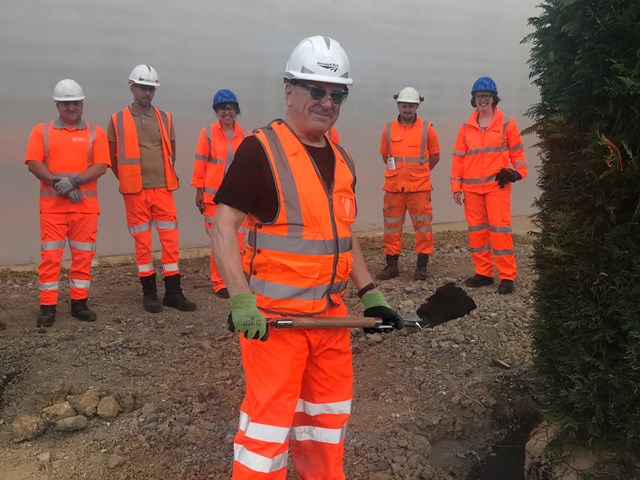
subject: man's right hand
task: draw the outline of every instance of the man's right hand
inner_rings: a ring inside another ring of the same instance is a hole
[[[453,194],[453,198],[456,204],[461,205],[463,204],[463,194],[460,190],[460,192],[454,192]]]
[[[233,295],[230,300],[231,306],[229,329],[233,332],[243,333],[247,339],[259,339],[263,341],[267,340],[268,336],[268,330],[266,320],[264,316],[257,307],[256,302],[256,295],[249,293]]]
[[[74,188],[67,193],[67,196],[74,204],[79,202],[82,198],[80,191],[78,189]]]
[[[202,213],[203,213],[205,207],[203,199],[203,190],[199,187],[196,191],[195,203],[201,214]]]

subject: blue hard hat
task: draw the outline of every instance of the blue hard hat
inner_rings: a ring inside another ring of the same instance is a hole
[[[487,91],[492,92],[496,94],[498,93],[496,84],[492,78],[488,77],[480,77],[473,84],[471,93],[478,91]]]
[[[227,89],[221,89],[216,92],[213,98],[213,108],[215,109],[217,105],[224,103],[232,103],[239,104],[238,100],[235,94],[231,90]]]

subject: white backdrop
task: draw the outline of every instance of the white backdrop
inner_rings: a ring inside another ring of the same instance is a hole
[[[393,3],[376,0],[274,0],[270,2],[255,0],[218,1],[112,0],[107,2],[70,0],[26,0],[22,2],[4,0],[0,20],[0,169],[0,205],[3,227],[0,266],[39,261],[38,183],[22,163],[30,129],[37,123],[54,118],[57,113],[50,95],[57,80],[71,77],[82,85],[86,96],[84,118],[105,128],[110,114],[132,101],[126,81],[133,65],[150,62],[158,70],[161,83],[154,104],[174,114],[177,137],[177,170],[183,186],[176,193],[182,247],[202,246],[208,244],[190,182],[195,146],[200,128],[212,121],[211,96],[218,88],[230,88],[239,96],[242,113],[240,120],[247,128],[259,127],[284,114],[282,73],[290,52],[303,37],[316,34],[330,35],[341,43],[348,54],[355,83],[338,123],[342,143],[350,150],[357,164],[359,215],[356,230],[381,229],[383,168],[378,151],[382,124],[397,115],[392,95],[405,86],[415,86],[426,99],[418,114],[434,123],[442,148],[441,162],[433,173],[434,223],[463,220],[463,210],[452,202],[449,187],[450,154],[458,127],[471,113],[469,89],[478,76],[492,76],[498,85],[502,109],[513,116],[521,130],[531,123],[522,115],[538,97],[528,78],[529,46],[518,43],[531,30],[526,19],[536,14],[535,1],[469,0],[397,0]],[[123,203],[113,176],[109,171],[99,182],[101,208],[98,242],[98,255],[131,253],[134,245],[126,229]],[[514,186],[513,215],[531,213],[536,190],[534,137],[524,137],[532,176]]]

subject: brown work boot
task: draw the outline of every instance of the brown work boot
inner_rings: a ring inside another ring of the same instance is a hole
[[[414,274],[414,280],[427,280],[427,266],[429,259],[429,254],[418,254],[416,266]]]
[[[51,327],[55,321],[56,313],[56,305],[40,305],[40,309],[38,313],[36,326],[39,328],[42,327]]]
[[[381,272],[376,275],[376,280],[385,280],[398,277],[399,273],[398,263],[399,255],[386,255],[386,260],[387,264]]]
[[[96,313],[87,307],[87,299],[74,300],[71,300],[71,313],[72,317],[76,318],[84,322],[91,322],[96,321],[97,317]]]
[[[181,288],[181,278],[180,274],[164,277],[165,285],[165,294],[163,300],[163,305],[175,308],[181,311],[196,311],[196,304],[185,297]]]
[[[156,273],[152,274],[154,275],[140,277],[140,281],[142,285],[143,293],[143,306],[144,310],[150,313],[159,313],[162,309],[162,305],[157,295]]]

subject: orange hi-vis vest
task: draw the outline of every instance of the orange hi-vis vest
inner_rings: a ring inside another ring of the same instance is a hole
[[[327,136],[333,143],[340,144],[340,141],[339,134],[334,124],[329,130],[327,133]]]
[[[355,174],[353,160],[344,148],[330,142],[335,158],[334,180],[331,189],[327,189],[313,161],[302,143],[282,120],[275,120],[268,126],[253,132],[263,146],[274,176],[278,198],[278,213],[272,223],[262,223],[252,215],[248,216],[249,230],[243,265],[250,288],[256,294],[258,308],[273,315],[313,315],[322,313],[331,305],[341,305],[352,268],[352,236],[351,227],[357,213],[354,188]]]
[[[384,133],[388,146],[387,155],[395,159],[395,169],[390,170],[388,167],[385,171],[385,183],[383,190],[389,192],[404,192],[431,191],[432,187],[430,180],[430,164],[429,153],[427,149],[428,134],[432,124],[418,117],[416,121],[410,128],[406,128],[397,119],[384,125]]]
[[[129,106],[122,111],[112,115],[112,120],[116,136],[117,146],[116,156],[117,160],[117,169],[120,186],[120,193],[126,194],[142,192],[142,174],[140,152],[137,131]],[[161,134],[162,146],[166,184],[166,188],[171,191],[179,188],[179,182],[173,164],[173,155],[169,133],[171,129],[172,117],[170,113],[154,108]]]
[[[450,181],[452,192],[468,191],[482,194],[499,189],[499,185],[495,180],[495,175],[503,168],[513,167],[524,179],[528,172],[521,136],[514,121],[495,107],[492,121],[484,132],[477,123],[478,113],[476,109],[460,128],[455,144],[452,159],[452,168]],[[511,190],[511,182],[504,188]]]
[[[236,150],[245,137],[251,134],[236,122],[234,135],[230,143],[219,121],[206,128],[202,129],[196,150],[192,183],[194,187],[203,189],[203,200],[207,203],[213,203],[213,199],[219,188],[223,178],[233,159]]]
[[[96,127],[82,120],[77,124],[72,142],[61,142],[57,138],[55,130],[63,130],[64,126],[59,119],[48,124],[41,124],[41,129],[43,145],[44,163],[53,175],[71,177],[83,172],[93,164],[93,148],[96,135]],[[81,192],[82,201],[74,206],[69,198],[57,196],[54,186],[40,182],[40,212],[47,213],[77,211],[99,213],[99,206],[97,192],[97,180],[80,185],[77,189]]]

